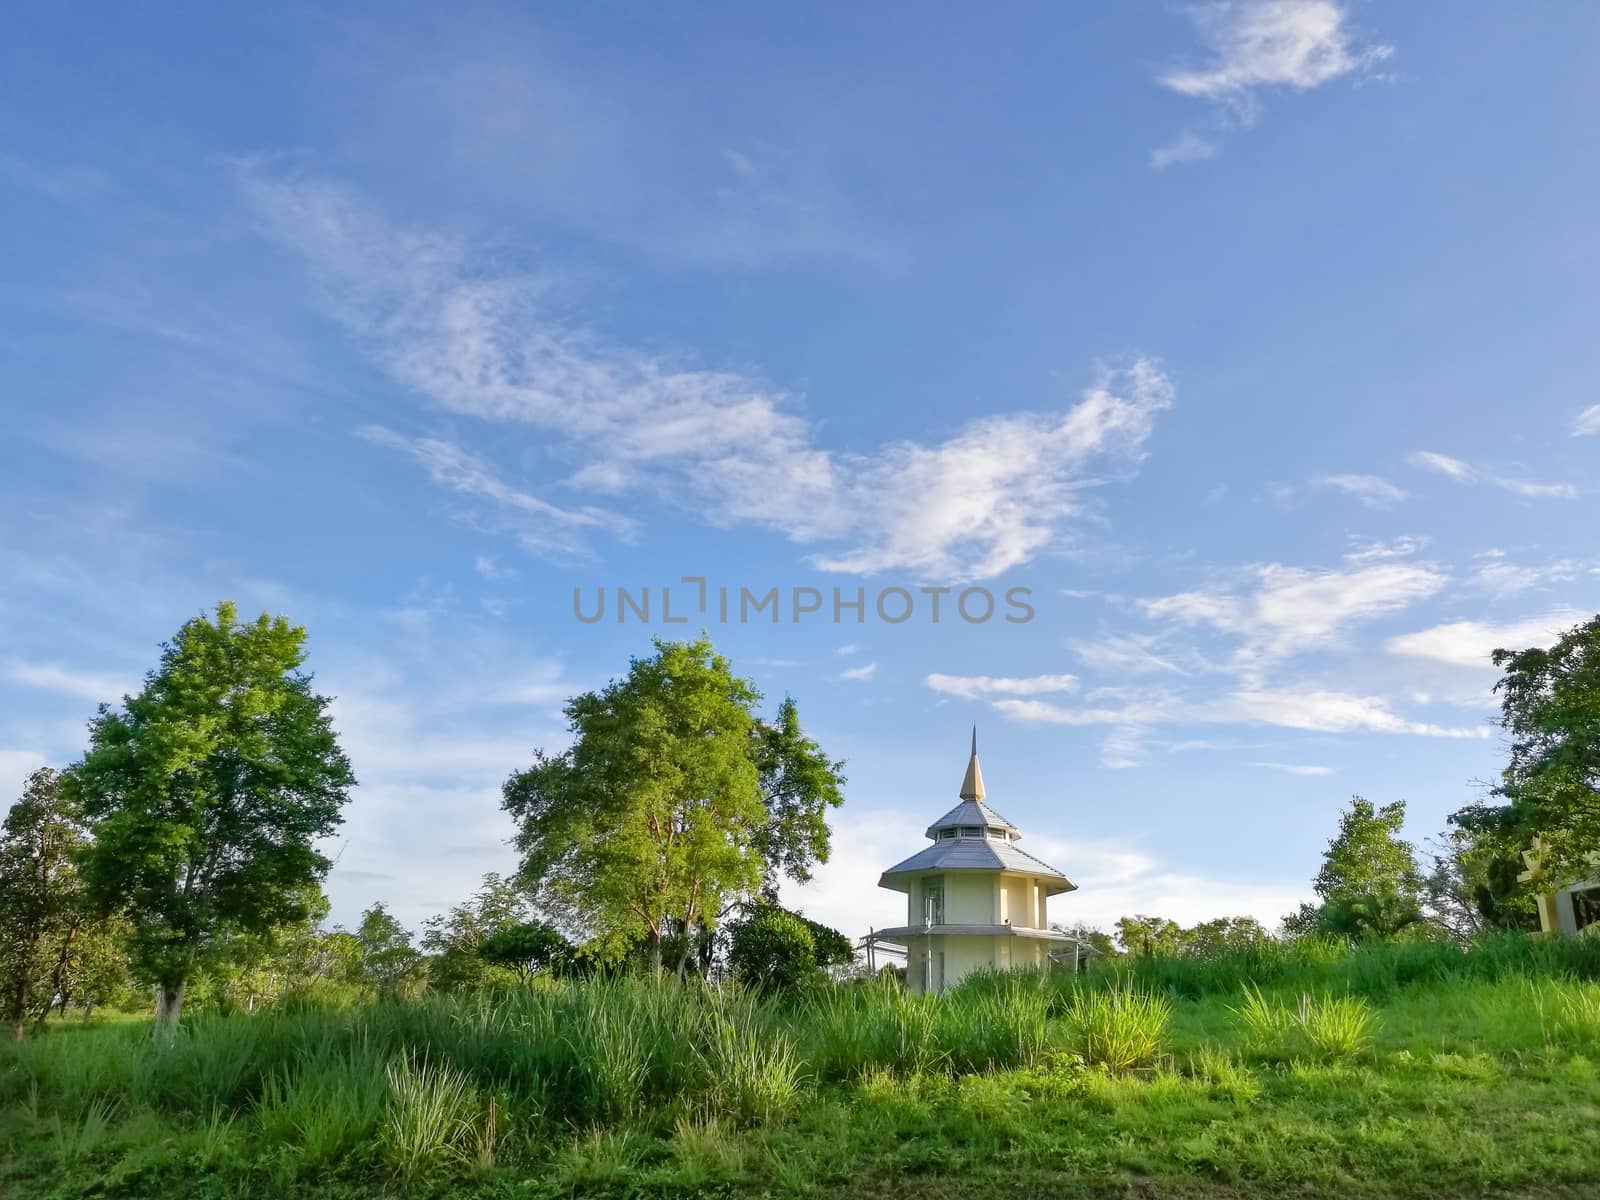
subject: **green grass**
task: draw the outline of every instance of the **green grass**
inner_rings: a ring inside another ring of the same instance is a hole
[[[665,982],[619,979],[335,1010],[313,1008],[197,1020],[171,1041],[154,1042],[141,1022],[61,1029],[0,1051],[0,1196],[43,1197],[512,1196],[1131,1196],[1143,1197],[1592,1195],[1600,1176],[1600,989],[1589,944],[1498,939],[1472,950],[1406,945],[1335,954],[1330,946],[1276,948],[1206,963],[1143,960],[1094,978],[985,973],[942,998],[915,997],[881,983],[826,988],[789,1001]]]

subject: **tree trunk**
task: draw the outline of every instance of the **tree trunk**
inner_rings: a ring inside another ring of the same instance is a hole
[[[19,973],[12,986],[8,997],[6,1017],[12,1028],[14,1040],[20,1042],[24,1036],[27,1016],[28,986],[26,977],[19,967]]]
[[[650,938],[652,975],[659,975],[662,968],[662,937],[660,927],[651,929]]]
[[[83,1010],[83,1015],[82,1019],[86,1024],[89,1020],[94,1006],[94,1002],[92,999],[85,1002]]]
[[[158,985],[155,1030],[157,1035],[170,1034],[176,1031],[183,1004],[186,987],[186,980],[181,979],[174,981],[164,981]]]

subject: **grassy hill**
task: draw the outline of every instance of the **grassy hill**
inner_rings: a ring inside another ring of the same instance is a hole
[[[1276,944],[1212,960],[1146,958],[1090,977],[997,974],[973,979],[943,998],[915,998],[880,983],[839,985],[801,997],[772,998],[637,979],[544,984],[509,991],[340,1010],[308,1009],[196,1020],[169,1043],[154,1043],[144,1022],[64,1025],[0,1053],[0,1193],[9,1197],[504,1196],[1148,1196],[1152,1197],[1594,1195],[1600,1175],[1600,941],[1506,937],[1468,948],[1421,942],[1350,950],[1322,943]]]

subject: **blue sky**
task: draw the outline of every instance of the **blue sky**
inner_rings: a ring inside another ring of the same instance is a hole
[[[976,721],[992,803],[1081,888],[1052,904],[1055,920],[1284,914],[1301,898],[1348,795],[1408,802],[1413,836],[1427,838],[1499,768],[1488,650],[1537,642],[1596,611],[1595,466],[1600,450],[1597,103],[1600,9],[1275,3],[1015,7],[1003,23],[968,6],[766,7],[276,6],[251,13],[198,5],[15,15],[0,61],[0,787],[77,756],[93,705],[134,686],[164,637],[220,598],[287,613],[310,628],[311,660],[360,776],[329,886],[340,919],[381,898],[413,925],[511,865],[497,785],[536,748],[563,745],[561,702],[687,626],[573,619],[573,595],[677,584],[868,593],[868,620],[698,621],[774,703],[786,692],[850,777],[833,860],[796,902],[853,933],[901,914],[875,880],[954,799]],[[1032,621],[877,620],[869,597],[891,587],[1031,588]]]

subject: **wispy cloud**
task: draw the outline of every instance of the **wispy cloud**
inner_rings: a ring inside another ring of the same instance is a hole
[[[855,667],[846,669],[840,673],[839,679],[843,681],[869,681],[876,675],[878,665],[875,661]]]
[[[1563,608],[1542,615],[1507,624],[1498,625],[1469,620],[1445,623],[1416,632],[1391,638],[1385,645],[1391,654],[1424,659],[1461,666],[1489,667],[1491,653],[1497,649],[1519,650],[1534,646],[1549,646],[1566,630],[1586,619],[1588,615],[1576,610]]]
[[[1580,412],[1574,419],[1571,431],[1572,436],[1584,436],[1600,434],[1600,404],[1596,404]]]
[[[1206,626],[1239,639],[1233,665],[1245,671],[1291,654],[1334,645],[1349,627],[1392,614],[1441,591],[1449,577],[1433,564],[1394,561],[1378,562],[1355,561],[1341,569],[1308,569],[1273,563],[1250,568],[1243,586],[1190,591],[1141,601],[1142,608],[1151,617],[1190,626]]]
[[[580,465],[561,486],[599,494],[641,493],[690,507],[711,524],[750,523],[774,529],[796,542],[820,546],[811,560],[823,569],[861,575],[895,568],[950,580],[991,577],[1035,557],[1087,510],[1082,491],[1139,462],[1158,415],[1174,402],[1174,385],[1155,360],[1141,358],[1102,371],[1076,402],[1058,411],[1002,414],[975,421],[940,443],[899,442],[862,454],[820,448],[795,396],[746,373],[700,369],[613,344],[551,315],[538,277],[501,275],[453,239],[396,230],[351,190],[323,181],[279,177],[247,166],[239,178],[268,235],[304,255],[332,311],[395,379],[450,414],[554,436],[561,454]],[[408,437],[382,427],[367,435],[414,457],[439,484],[521,514],[524,540],[569,551],[585,531],[624,532],[627,521],[594,506],[565,507],[503,482],[481,457],[443,439]]]
[[[59,664],[11,660],[0,672],[8,682],[21,686],[72,697],[94,703],[116,703],[126,693],[135,688],[138,682],[136,678],[124,678],[72,668]]]
[[[1531,482],[1486,472],[1479,468],[1460,459],[1430,451],[1418,451],[1409,455],[1407,460],[1412,466],[1445,476],[1459,483],[1489,485],[1528,498],[1577,498],[1577,487],[1569,483],[1545,483]]]
[[[1203,161],[1214,156],[1219,148],[1217,143],[1192,132],[1185,132],[1170,142],[1150,150],[1149,165],[1153,170],[1163,170],[1171,166]]]
[[[1216,154],[1219,136],[1231,126],[1252,124],[1260,114],[1262,93],[1278,89],[1308,91],[1345,77],[1365,75],[1394,53],[1390,45],[1364,40],[1350,25],[1346,9],[1331,0],[1218,0],[1185,8],[1204,45],[1204,58],[1199,64],[1172,67],[1157,74],[1157,84],[1176,93],[1211,102],[1216,133],[1206,138],[1190,130],[1150,153],[1150,167],[1159,170],[1174,164],[1200,161]]]
[[[1027,696],[1074,691],[1078,685],[1077,677],[1070,674],[1056,674],[1021,677],[961,676],[933,673],[925,677],[925,685],[940,694],[970,699],[998,696]]]
[[[575,553],[585,550],[584,531],[604,531],[626,539],[634,534],[637,524],[631,519],[591,505],[573,510],[559,507],[505,482],[489,462],[455,444],[439,438],[407,437],[381,426],[365,426],[357,431],[365,440],[405,453],[422,466],[434,483],[454,492],[488,502],[498,513],[509,517],[519,539],[526,547]]]
[[[517,569],[500,564],[494,556],[480,554],[475,556],[473,565],[476,573],[487,580],[494,581],[504,581],[517,578],[519,574]]]
[[[1315,486],[1334,489],[1356,498],[1367,507],[1377,509],[1387,509],[1409,498],[1407,492],[1379,476],[1359,474],[1325,474],[1314,477],[1311,482]]]
[[[1253,109],[1257,92],[1278,87],[1306,91],[1369,68],[1391,56],[1393,47],[1379,43],[1364,45],[1347,23],[1347,11],[1330,0],[1227,0],[1193,6],[1187,10],[1210,54],[1202,66],[1170,69],[1157,76],[1160,85],[1181,94]]]
[[[1579,578],[1583,572],[1583,564],[1574,559],[1562,559],[1537,565],[1511,562],[1502,550],[1491,550],[1474,556],[1481,564],[1473,572],[1473,583],[1481,590],[1498,597],[1510,596],[1560,583],[1569,583]]]
[[[1335,768],[1323,765],[1298,764],[1267,761],[1254,761],[1247,765],[1256,768],[1273,770],[1285,773],[1304,776],[1319,777],[1335,775]]]

